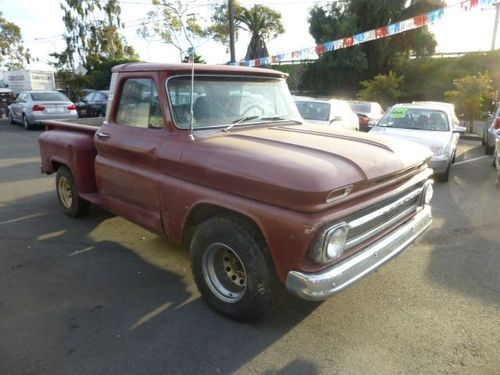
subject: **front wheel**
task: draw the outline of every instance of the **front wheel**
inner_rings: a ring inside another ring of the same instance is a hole
[[[23,124],[25,129],[27,130],[31,130],[32,128],[32,126],[29,121],[26,115],[23,114]]]
[[[211,307],[229,317],[235,319],[245,321],[261,318],[273,310],[282,300],[284,296],[284,289],[279,280],[269,258],[267,247],[251,227],[238,219],[228,216],[217,216],[211,218],[199,225],[194,234],[191,244],[191,254],[192,270],[195,281],[201,294]]]
[[[75,217],[83,215],[87,213],[90,207],[90,203],[87,201],[79,197],[78,190],[73,177],[70,171],[67,167],[62,166],[57,170],[56,183],[56,188],[58,199],[63,207],[64,211],[68,216]]]
[[[9,115],[9,123],[11,124],[15,124],[14,118],[13,117],[11,112]]]

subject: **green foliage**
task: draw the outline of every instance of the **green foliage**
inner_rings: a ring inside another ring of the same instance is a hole
[[[142,23],[140,27],[137,31],[138,35],[147,40],[151,40],[154,36],[158,36],[164,43],[172,45],[179,51],[180,61],[184,61],[183,60],[189,47],[194,47],[197,42],[206,35],[206,31],[202,28],[193,11],[195,9],[193,1],[185,1],[177,0],[173,1],[161,0],[151,0],[156,9],[148,13],[148,20]]]
[[[0,65],[4,65],[9,69],[24,69],[24,60],[29,58],[29,51],[25,51],[22,44],[22,36],[20,28],[15,24],[6,20],[2,15],[0,11]]]
[[[227,51],[229,51],[229,34],[230,30],[229,19],[229,9],[226,1],[225,3],[214,5],[212,9],[211,24],[207,29],[207,34],[214,40],[227,47]],[[233,0],[234,17],[235,41],[238,40],[238,31],[240,27],[240,22],[237,17],[243,12],[243,8],[237,0]]]
[[[281,19],[281,13],[263,5],[255,5],[249,9],[242,6],[236,1],[233,2],[234,12],[235,40],[237,38],[239,29],[247,31],[251,34],[251,39],[248,46],[245,58],[247,60],[268,56],[266,41],[273,39],[284,32],[284,28]],[[212,23],[207,29],[207,35],[209,35],[215,40],[229,47],[229,16],[227,2],[215,6],[211,18]]]
[[[494,87],[500,88],[500,50],[483,53],[470,53],[460,57],[434,58],[429,58],[411,59],[399,67],[396,71],[399,75],[404,75],[403,91],[401,99],[405,101],[418,100],[435,100],[439,101],[444,100],[444,93],[454,89],[453,80],[462,77],[469,75],[473,75],[487,70],[492,78]],[[484,109],[494,109],[492,107]]]
[[[434,52],[436,43],[431,33],[425,27],[392,36],[367,42],[354,47],[323,54],[314,64],[310,64],[301,87],[306,90],[314,90],[321,94],[341,93],[346,96],[352,96],[357,90],[359,81],[370,79],[378,74],[387,74],[390,70],[394,71],[409,58],[412,53],[418,56],[427,56]],[[318,44],[350,36],[386,25],[395,21],[402,20],[439,7],[440,3],[412,0],[409,7],[406,0],[383,1],[377,0],[338,0],[323,6],[314,6],[310,12],[309,22],[310,26],[309,31]]]
[[[281,14],[278,12],[268,7],[261,5],[254,5],[251,9],[243,8],[240,14],[239,14],[234,17],[239,21],[239,27],[251,33],[251,39],[248,46],[245,59],[248,60],[269,56],[266,44],[266,40],[274,39],[280,34],[284,32],[284,28],[281,22]]]
[[[74,70],[79,61],[87,70],[91,71],[104,60],[109,59],[132,58],[139,58],[133,49],[125,43],[118,31],[123,26],[120,19],[121,9],[118,0],[64,0],[60,5],[64,13],[63,20],[66,30],[64,37],[66,42],[66,48],[63,52],[50,54],[56,59],[55,67],[59,70]]]
[[[85,88],[91,87],[92,83],[92,78],[89,76],[81,76],[76,74],[71,71],[58,71],[56,74],[56,80],[58,84],[58,87],[64,89],[71,100],[75,101],[82,96],[83,92],[82,90]]]
[[[114,66],[127,63],[138,62],[138,59],[132,58],[116,58],[114,59],[107,59],[102,61],[96,66],[94,70],[89,73],[90,81],[91,82],[87,82],[91,85],[86,87],[92,87],[98,90],[108,90],[111,77],[111,70]]]
[[[390,71],[386,76],[381,74],[376,76],[372,80],[359,82],[363,88],[363,89],[359,91],[358,96],[359,99],[369,101],[377,101],[384,109],[397,102],[401,95],[400,87],[403,80],[402,76],[398,77],[394,72]]]
[[[486,97],[490,98],[493,96],[492,81],[487,71],[484,74],[480,73],[476,75],[467,76],[453,80],[453,84],[456,90],[447,91],[444,96],[449,100],[454,103],[458,111],[464,113],[469,122],[470,126],[469,131],[472,132],[474,118],[478,116]]]
[[[200,64],[204,64],[205,62],[201,56],[195,53],[194,54],[194,63]],[[189,56],[185,56],[182,62],[185,63],[189,63]]]

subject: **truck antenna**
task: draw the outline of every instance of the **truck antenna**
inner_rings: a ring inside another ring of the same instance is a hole
[[[190,57],[191,63],[191,80],[190,101],[190,139],[194,141],[195,139],[193,131],[193,126],[194,114],[193,110],[194,78],[194,48],[192,47],[188,49],[188,53]]]

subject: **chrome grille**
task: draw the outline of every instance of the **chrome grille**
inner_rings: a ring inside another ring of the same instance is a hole
[[[360,243],[365,241],[391,226],[395,224],[409,214],[416,211],[419,206],[422,192],[422,186],[387,203],[381,207],[375,207],[364,215],[348,221],[349,232],[346,249],[352,248]]]

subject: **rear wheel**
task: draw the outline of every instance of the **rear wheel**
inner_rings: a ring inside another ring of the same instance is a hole
[[[486,155],[492,155],[494,150],[494,147],[489,145],[487,142],[485,145],[485,151],[484,151]]]
[[[23,124],[25,129],[27,130],[31,130],[32,128],[32,126],[29,121],[26,115],[24,113],[23,115]]]
[[[195,231],[191,245],[191,252],[192,270],[195,281],[201,294],[211,307],[225,315],[234,319],[246,321],[256,319],[264,316],[273,310],[282,300],[285,294],[284,289],[279,280],[269,257],[267,247],[251,227],[236,218],[229,216],[217,216],[211,218],[199,225]]]
[[[83,215],[87,213],[90,206],[89,202],[79,197],[77,188],[71,173],[67,167],[62,166],[57,170],[56,183],[56,190],[59,201],[63,207],[64,211],[68,216],[75,217]]]

